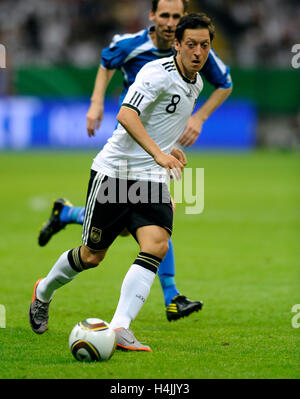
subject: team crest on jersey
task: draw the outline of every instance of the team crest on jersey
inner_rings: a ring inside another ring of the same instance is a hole
[[[101,239],[102,231],[102,230],[95,227],[92,227],[91,233],[90,234],[90,238],[93,243],[99,243]]]

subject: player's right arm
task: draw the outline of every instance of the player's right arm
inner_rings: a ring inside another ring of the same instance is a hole
[[[184,167],[183,163],[181,162],[172,155],[167,154],[163,152],[154,140],[150,137],[145,128],[136,110],[135,110],[124,105],[121,107],[117,117],[118,122],[122,125],[134,140],[151,156],[152,156],[157,164],[167,169],[168,173],[172,176],[179,180],[182,176],[182,171]]]
[[[101,123],[103,117],[104,105],[104,100],[106,89],[111,79],[115,72],[115,69],[105,69],[100,64],[97,74],[94,88],[91,99],[91,103],[88,111],[86,116],[87,120],[87,130],[90,137],[95,135],[95,129],[98,129]]]
[[[128,133],[155,161],[159,165],[166,169],[171,176],[177,179],[181,178],[184,165],[181,161],[172,155],[163,152],[158,144],[155,142],[147,131],[140,116],[147,107],[158,99],[159,96],[168,89],[170,82],[168,72],[163,68],[161,64],[154,61],[146,64],[138,73],[134,83],[130,86],[117,116],[118,121]],[[151,116],[154,118],[158,116]]]
[[[187,159],[185,154],[181,149],[174,146],[171,151],[171,155],[172,155],[176,158],[177,158],[185,167],[187,163]]]

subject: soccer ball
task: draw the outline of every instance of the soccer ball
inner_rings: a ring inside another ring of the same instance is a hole
[[[117,344],[115,331],[111,329],[108,323],[98,318],[89,318],[77,323],[72,330],[69,337],[69,347],[74,357],[79,361],[86,362],[101,361],[108,360],[113,354],[116,348],[116,344]]]

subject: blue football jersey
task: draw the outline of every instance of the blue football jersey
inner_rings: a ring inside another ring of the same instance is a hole
[[[164,57],[168,57],[174,54],[174,50],[160,50],[155,47],[150,37],[149,33],[155,28],[151,27],[148,29],[142,30],[134,34],[115,35],[110,45],[102,50],[101,61],[101,65],[107,69],[117,69],[122,72],[124,80],[124,86],[123,91],[120,97],[120,104],[121,104],[127,92],[129,87],[134,81],[137,74],[143,66],[147,63]],[[230,69],[217,55],[212,48],[207,60],[200,73],[206,80],[216,88],[228,88],[232,86],[232,82],[230,74]]]

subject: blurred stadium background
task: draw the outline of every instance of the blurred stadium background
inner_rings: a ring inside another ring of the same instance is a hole
[[[6,48],[6,68],[0,68],[0,150],[43,148],[99,148],[111,134],[115,123],[114,119],[117,111],[121,75],[117,73],[108,87],[105,118],[96,139],[89,139],[85,133],[86,115],[101,54],[101,49],[109,44],[115,33],[135,32],[149,25],[148,15],[151,0],[0,0],[0,42]],[[234,89],[230,98],[207,122],[196,144],[196,148],[247,149],[262,147],[300,148],[300,87],[299,76],[300,70],[292,67],[292,46],[300,40],[300,8],[297,0],[282,1],[278,0],[190,0],[190,11],[203,11],[213,17],[217,30],[214,48],[222,59],[231,67]],[[211,87],[206,83],[202,99],[210,93]]]

